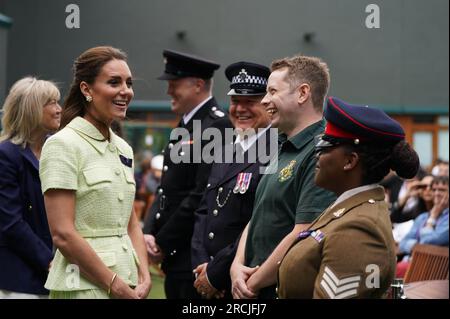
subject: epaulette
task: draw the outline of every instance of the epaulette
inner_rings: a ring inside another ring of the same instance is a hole
[[[217,107],[215,106],[211,107],[211,108],[209,113],[211,117],[215,119],[220,118],[226,117],[225,116],[226,114],[221,110]]]

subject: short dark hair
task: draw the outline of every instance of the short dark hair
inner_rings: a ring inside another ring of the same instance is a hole
[[[440,184],[449,185],[449,177],[447,176],[436,176],[433,179],[432,183],[431,181],[431,187],[435,184]]]

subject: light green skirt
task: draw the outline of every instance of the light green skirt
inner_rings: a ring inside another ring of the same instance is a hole
[[[49,299],[109,299],[111,298],[107,293],[105,290],[99,289],[88,289],[90,290],[68,291],[61,291],[51,290],[49,295]]]

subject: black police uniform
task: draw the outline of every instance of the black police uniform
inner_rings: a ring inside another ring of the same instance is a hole
[[[189,136],[171,140],[164,150],[164,163],[161,181],[157,196],[149,212],[144,228],[144,233],[154,235],[157,243],[165,255],[162,264],[162,268],[166,275],[165,285],[167,298],[199,298],[193,287],[193,277],[190,258],[191,247],[190,243],[194,225],[194,212],[198,207],[206,186],[212,164],[192,162],[196,144],[201,143],[201,150],[211,141],[199,139],[195,136],[193,124],[195,120],[201,121],[201,133],[208,128],[218,128],[225,137],[224,129],[232,126],[224,111],[220,109],[215,99],[211,98],[197,111],[186,125],[182,119],[179,126],[188,130]],[[163,54],[166,60],[165,72],[159,79],[167,80],[191,76],[207,79],[211,78],[214,71],[220,65],[189,55],[173,51],[165,50]],[[179,153],[180,157],[184,151],[190,157],[190,162],[174,163],[170,156],[172,148],[180,149]]]
[[[231,298],[231,282],[229,273],[232,262],[236,253],[241,233],[251,218],[257,185],[262,176],[261,172],[268,163],[256,156],[256,160],[249,160],[249,154],[259,154],[258,147],[262,146],[269,151],[271,134],[268,128],[244,154],[244,161],[230,163],[214,164],[208,181],[206,190],[199,209],[196,212],[195,228],[192,240],[192,269],[203,263],[207,262],[207,274],[210,284],[220,291],[225,290],[225,297]],[[226,71],[227,78],[231,81],[231,90],[227,95],[264,95],[268,78],[270,71],[267,67],[247,62],[238,62],[229,66]],[[272,136],[276,146],[277,136],[276,132]],[[245,183],[245,176],[249,181]],[[237,152],[243,150],[238,148]]]

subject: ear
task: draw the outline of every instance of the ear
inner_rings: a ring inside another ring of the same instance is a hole
[[[311,94],[311,88],[309,84],[305,83],[302,83],[297,89],[297,90],[299,94],[298,99],[298,103],[300,104],[304,104],[309,98]]]
[[[85,97],[87,96],[91,96],[91,90],[88,84],[84,81],[83,80],[80,84],[80,89],[82,93]]]
[[[195,82],[195,92],[198,93],[199,93],[204,90],[205,82],[203,79],[197,78]]]
[[[358,165],[359,161],[359,155],[355,152],[350,152],[347,156],[346,161],[344,167],[344,171],[348,171],[352,170]]]

